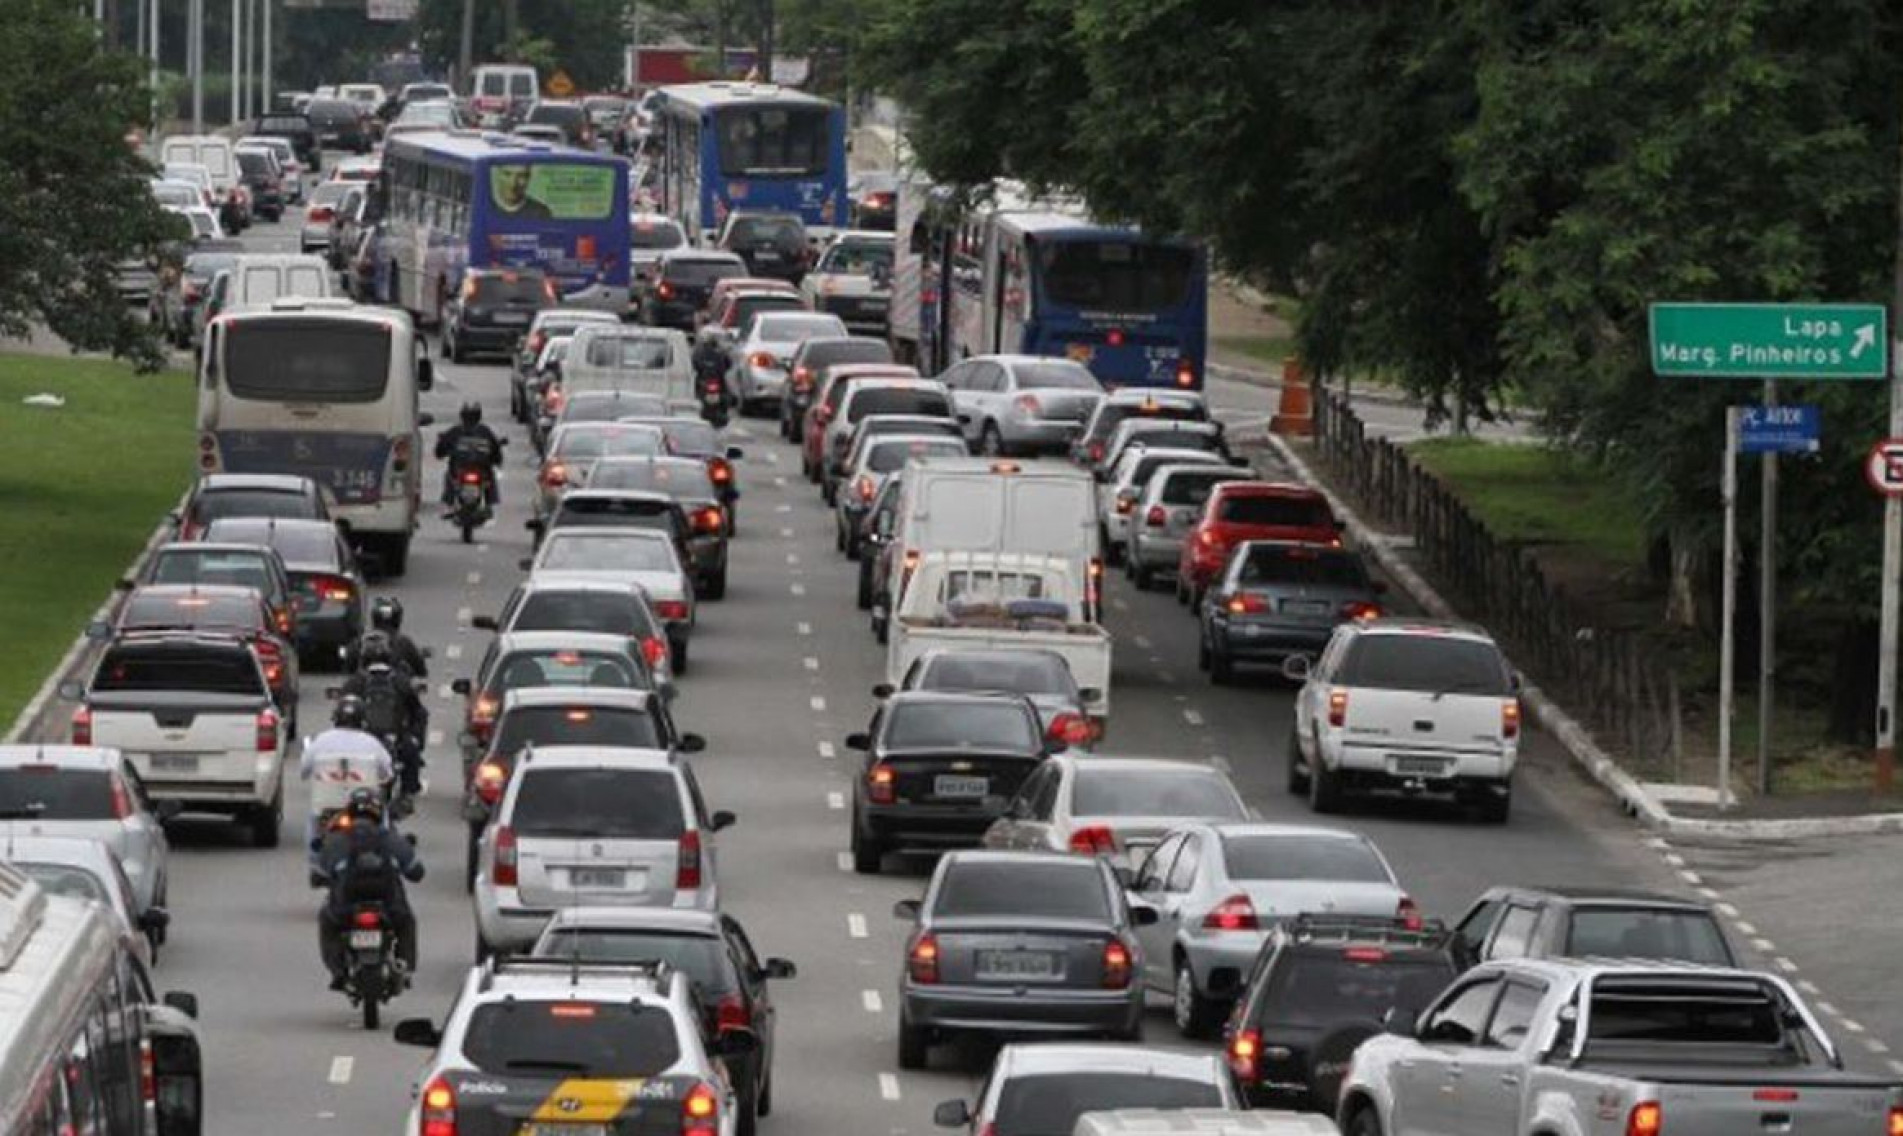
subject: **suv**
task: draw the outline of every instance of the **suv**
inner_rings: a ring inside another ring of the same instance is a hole
[[[520,752],[492,822],[481,838],[474,887],[479,954],[506,953],[529,948],[557,908],[580,905],[679,907],[710,910],[718,908],[717,858],[712,836],[736,820],[731,811],[708,812],[692,769],[672,751],[595,746],[554,746]]]
[[[640,322],[655,327],[668,327],[686,331],[694,331],[696,314],[701,310],[714,283],[720,279],[748,275],[747,264],[734,254],[688,248],[662,254],[649,277],[640,283],[641,297],[639,308]]]
[[[1725,967],[1742,965],[1713,910],[1706,903],[1646,892],[1609,889],[1495,886],[1479,896],[1455,929],[1470,963],[1517,957],[1604,957],[1653,959]]]
[[[796,284],[803,278],[811,262],[808,238],[803,221],[797,214],[740,210],[729,215],[716,240],[716,247],[738,255],[745,261],[750,274],[788,280]]]
[[[254,149],[237,149],[234,155],[240,169],[241,181],[251,195],[254,210],[258,216],[273,222],[280,220],[285,210],[284,173],[272,152]]]
[[[760,1046],[751,1031],[727,1031],[710,1044],[704,1041],[688,975],[663,963],[594,963],[565,959],[528,959],[482,965],[470,970],[441,1029],[427,1019],[407,1019],[395,1026],[398,1043],[435,1048],[419,1078],[405,1132],[510,1132],[557,1131],[678,1132],[685,1136],[735,1136],[739,1103],[724,1065],[751,1057]],[[560,1124],[521,1124],[522,1117],[560,1116]]]
[[[1410,795],[1436,793],[1476,807],[1487,822],[1504,823],[1508,820],[1521,723],[1520,680],[1492,638],[1477,626],[1414,618],[1380,618],[1339,624],[1313,666],[1304,654],[1291,656],[1283,663],[1286,677],[1301,682],[1289,743],[1288,790],[1307,794],[1315,812],[1336,812],[1349,791],[1396,788]]]
[[[1380,1031],[1383,1014],[1396,1007],[1416,1012],[1427,1007],[1462,970],[1457,937],[1436,921],[1417,925],[1376,917],[1302,915],[1273,926],[1224,1030],[1225,1052],[1239,1086],[1251,1104],[1266,1107],[1306,1106],[1330,1111],[1356,1045]]]
[[[460,289],[444,313],[441,349],[443,356],[459,363],[476,350],[500,353],[513,357],[516,347],[538,312],[558,305],[554,282],[539,269],[496,269],[467,269]]]
[[[306,171],[315,174],[321,170],[321,149],[311,120],[303,114],[273,113],[259,119],[251,131],[253,137],[283,138],[289,142],[298,160]]]

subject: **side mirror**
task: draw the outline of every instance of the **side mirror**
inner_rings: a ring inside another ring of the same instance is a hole
[[[880,683],[872,687],[872,693],[875,699],[882,700],[889,698],[895,691],[894,685],[890,683]]]
[[[170,919],[169,912],[163,907],[154,906],[147,909],[138,916],[138,923],[139,929],[151,934],[156,934],[166,929],[169,925]]]
[[[892,909],[893,915],[897,918],[916,921],[921,913],[921,901],[917,899],[906,899],[895,902]]]
[[[68,680],[59,684],[56,691],[61,699],[69,701],[81,701],[84,696],[84,690],[80,683]]]
[[[452,681],[450,685],[453,693],[466,696],[470,694],[472,689],[472,684],[470,680],[466,678],[459,678]]]
[[[726,1059],[746,1059],[757,1053],[760,1047],[759,1037],[750,1029],[725,1029],[720,1035],[714,1046],[715,1056]]]
[[[195,994],[184,991],[168,991],[162,997],[162,1003],[195,1020],[199,1013],[199,1004]]]
[[[112,637],[112,629],[111,624],[104,620],[95,620],[88,624],[85,631],[85,637],[91,642],[106,642]]]
[[[935,1126],[945,1128],[955,1128],[968,1127],[973,1120],[967,1102],[962,1099],[955,1099],[941,1102],[935,1106],[933,1113],[933,1122]]]
[[[742,460],[744,457],[744,450],[738,446],[728,446],[725,451],[725,457],[730,460]]]
[[[709,824],[711,831],[718,832],[733,826],[737,821],[737,817],[733,812],[726,810],[717,810],[710,817]]]
[[[1400,1007],[1392,1007],[1383,1015],[1382,1024],[1383,1030],[1388,1034],[1401,1037],[1414,1038],[1419,1034],[1418,1018],[1415,1011]]]
[[[433,1048],[440,1043],[441,1033],[428,1018],[410,1018],[397,1022],[393,1032],[394,1040],[400,1044],[429,1048]]]
[[[1132,926],[1143,927],[1155,925],[1160,920],[1160,913],[1156,908],[1145,903],[1133,902],[1128,905]]]
[[[703,752],[707,747],[706,739],[701,735],[689,732],[681,735],[678,741],[677,749],[683,753],[696,753]]]
[[[857,732],[848,735],[845,739],[845,744],[847,748],[859,751],[868,751],[871,747],[869,735],[863,732]]]
[[[1311,672],[1312,664],[1310,657],[1304,654],[1292,654],[1284,658],[1281,667],[1282,672],[1285,678],[1292,682],[1302,683],[1307,681]]]
[[[426,357],[418,360],[416,368],[416,386],[421,391],[428,391],[432,389],[434,381],[434,372],[433,361]]]
[[[183,801],[168,799],[155,802],[153,806],[153,816],[161,822],[171,821],[184,814],[184,806]]]
[[[796,977],[797,971],[795,964],[790,960],[775,957],[764,960],[763,973],[767,979],[786,980]]]

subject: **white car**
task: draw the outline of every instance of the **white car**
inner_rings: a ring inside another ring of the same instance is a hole
[[[637,281],[644,281],[650,278],[664,253],[687,248],[688,244],[686,233],[680,224],[665,214],[650,212],[634,212],[629,219],[631,234],[631,268]]]
[[[853,331],[883,336],[887,328],[891,295],[891,274],[893,259],[893,233],[849,231],[840,233],[824,250],[816,266],[802,278],[799,289],[814,311],[836,315]]]
[[[356,186],[350,182],[326,181],[315,186],[310,193],[300,229],[299,252],[308,253],[329,247],[331,222],[349,194]]]
[[[1349,791],[1388,790],[1445,795],[1477,808],[1484,820],[1502,824],[1508,819],[1521,725],[1520,680],[1492,638],[1476,626],[1400,616],[1339,624],[1316,663],[1296,655],[1284,664],[1285,675],[1305,682],[1297,697],[1288,748],[1288,789],[1306,795],[1315,812],[1337,811]]]
[[[992,824],[983,837],[983,847],[1062,851],[1108,857],[1116,866],[1131,867],[1142,862],[1163,837],[1187,821],[1236,822],[1251,819],[1249,808],[1227,775],[1199,762],[1152,758],[1081,756],[1067,752],[1049,757],[1024,781],[1004,816]]]
[[[191,207],[187,208],[168,208],[167,211],[184,218],[191,227],[191,239],[193,243],[224,238],[226,234],[216,215],[211,209],[204,207]]]
[[[691,575],[670,535],[650,529],[570,529],[550,533],[534,557],[521,563],[534,579],[599,580],[637,585],[648,595],[655,614],[662,622],[669,642],[671,667],[675,674],[686,674],[690,636],[696,620],[696,605]]]
[[[176,804],[154,805],[132,763],[117,750],[63,745],[0,746],[0,810],[8,815],[0,821],[0,836],[26,835],[79,838],[103,844],[117,856],[133,886],[136,912],[166,904],[169,869],[169,843],[161,822],[178,813]]]
[[[1113,563],[1121,560],[1128,546],[1138,503],[1156,472],[1167,466],[1202,465],[1228,470],[1228,465],[1219,455],[1187,449],[1137,447],[1125,451],[1099,488],[1099,520],[1108,559]]]

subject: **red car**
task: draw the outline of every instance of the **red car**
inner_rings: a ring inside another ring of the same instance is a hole
[[[1219,575],[1233,547],[1245,540],[1276,540],[1340,546],[1342,528],[1324,496],[1310,488],[1286,483],[1240,481],[1219,484],[1212,490],[1200,518],[1185,536],[1179,561],[1176,588],[1178,600],[1194,606],[1212,580]]]

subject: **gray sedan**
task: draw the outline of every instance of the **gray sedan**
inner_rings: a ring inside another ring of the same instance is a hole
[[[1285,541],[1250,541],[1239,544],[1201,601],[1198,663],[1218,685],[1230,681],[1239,663],[1279,664],[1292,655],[1319,656],[1338,623],[1380,616],[1385,586],[1371,579],[1357,553],[1327,546]]]
[[[1104,861],[1044,853],[964,850],[940,859],[923,900],[900,901],[894,913],[917,923],[908,941],[900,982],[899,1065],[907,1070],[925,1067],[931,1045],[956,1034],[1105,1035],[1127,1040],[1140,1037],[1145,995],[1136,976],[1142,962],[1135,932],[1140,920],[1155,920],[1154,909],[1132,910]]]
[[[1145,949],[1144,983],[1150,989],[1170,993],[1175,1024],[1185,1037],[1205,1036],[1222,1019],[1275,923],[1301,914],[1360,915],[1406,919],[1416,916],[1415,906],[1375,844],[1356,833],[1322,827],[1258,823],[1187,824],[1167,836],[1134,873],[1129,890],[1136,901],[1160,911],[1161,919],[1137,932]]]
[[[1104,396],[1102,385],[1084,365],[1072,360],[1035,356],[998,355],[977,357],[957,363],[939,376],[953,396],[958,420],[976,451],[989,455],[1063,450],[1076,439]]]
[[[99,841],[117,855],[132,885],[136,912],[164,906],[167,892],[169,844],[160,822],[178,814],[175,801],[153,805],[133,765],[116,749],[66,745],[0,745],[0,836],[72,837]]]

